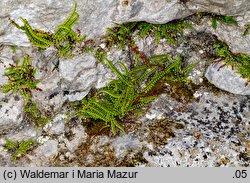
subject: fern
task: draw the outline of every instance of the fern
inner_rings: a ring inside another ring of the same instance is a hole
[[[173,66],[173,64],[171,65],[164,70],[159,72],[148,82],[144,88],[142,88],[141,92],[145,92],[146,93],[150,91],[158,81],[162,79],[169,71],[170,73],[170,71]]]
[[[11,91],[14,92],[18,92],[26,98],[26,102],[28,101],[32,90],[42,90],[36,87],[39,82],[39,81],[35,79],[35,74],[37,70],[31,65],[30,57],[28,55],[24,57],[21,65],[10,65],[10,67],[6,68],[5,71],[5,76],[9,77],[8,78],[8,83],[2,86],[1,87],[3,91],[3,93],[7,93]]]
[[[234,66],[232,67],[236,68],[236,72],[240,74],[243,78],[247,78],[249,84],[250,78],[250,56],[246,54],[241,53],[237,54],[234,54],[230,51],[229,46],[222,42],[215,43],[213,47],[215,52],[215,57],[220,58],[226,63],[226,66]]]
[[[119,120],[125,117],[128,113],[138,109],[142,107],[156,98],[151,91],[153,90],[158,81],[162,79],[167,76],[174,75],[174,77],[180,78],[182,79],[186,77],[186,72],[188,67],[183,67],[179,72],[177,71],[183,63],[181,59],[175,58],[171,58],[168,54],[158,55],[154,56],[149,59],[150,61],[149,65],[137,65],[129,71],[124,64],[118,62],[122,68],[124,72],[120,72],[118,68],[109,60],[104,56],[98,54],[98,58],[102,58],[113,72],[117,75],[117,79],[110,82],[94,96],[83,99],[81,103],[82,107],[76,114],[80,117],[91,118],[95,120],[100,120],[105,122],[105,127],[110,127],[113,134],[115,134],[117,128],[123,132],[125,131],[121,124],[119,124]],[[142,85],[145,83],[145,86]]]
[[[250,56],[245,54],[241,54],[237,55],[235,59],[236,59],[237,63],[238,63],[236,67],[237,67],[237,71],[243,78],[247,78],[249,83],[250,81]]]
[[[33,147],[36,142],[35,140],[31,139],[31,138],[25,141],[20,142],[16,141],[13,141],[7,138],[5,138],[6,144],[4,146],[6,149],[12,153],[12,159],[15,160],[20,157],[26,154],[27,152],[28,151]]]
[[[30,41],[33,45],[39,48],[45,49],[52,45],[53,43],[50,39],[50,34],[46,32],[39,30],[33,30],[27,20],[21,17],[20,18],[24,25],[22,26],[19,25],[13,21],[14,20],[9,19],[13,25],[20,29],[24,30]]]
[[[68,53],[73,50],[73,45],[77,42],[83,41],[86,37],[80,38],[71,28],[75,25],[79,18],[79,14],[76,12],[77,4],[75,3],[73,8],[70,14],[62,24],[57,27],[54,33],[54,34],[41,30],[33,29],[30,25],[27,20],[21,17],[20,18],[24,25],[22,26],[18,25],[14,20],[9,19],[10,21],[15,27],[24,31],[32,44],[37,47],[43,49],[45,49],[53,45],[54,46],[58,49],[58,53],[59,57],[65,56],[70,56],[72,55]]]
[[[53,36],[53,37],[55,44],[59,51],[59,55],[62,56],[66,56],[66,55],[72,48],[72,44],[80,40],[80,36],[79,38],[76,33],[72,30],[73,25],[77,22],[79,18],[79,14],[76,11],[77,5],[76,2],[70,14],[67,18],[62,24],[58,26]],[[65,42],[69,42],[65,45],[67,46],[63,46],[63,45]]]
[[[107,59],[106,60],[106,61],[111,70],[117,75],[119,79],[125,83],[125,84],[130,85],[130,84],[125,75],[124,75],[114,66],[112,62]]]

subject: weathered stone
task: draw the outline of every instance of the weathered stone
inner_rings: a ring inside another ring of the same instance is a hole
[[[79,125],[80,126],[77,126],[73,128],[72,127],[72,132],[74,136],[73,135],[73,139],[69,140],[65,138],[64,137],[64,142],[67,148],[70,152],[74,152],[78,147],[80,144],[85,142],[87,138],[87,136],[88,136],[83,127]]]
[[[0,93],[0,134],[6,130],[7,130],[18,127],[21,123],[23,119],[23,99],[19,97],[21,96],[15,95],[10,96]]]
[[[248,83],[247,79],[244,79],[238,74],[236,72],[231,66],[222,66],[226,63],[222,62],[218,62],[220,63],[212,64],[208,67],[205,75],[208,80],[217,87],[223,90],[227,91],[231,93],[243,95],[250,95],[250,86],[246,84]]]
[[[149,145],[149,149],[151,149],[156,153],[153,156],[148,153],[151,151],[146,151],[143,155],[148,161],[147,166],[180,167],[199,167],[230,166],[249,166],[249,161],[246,159],[239,159],[240,155],[247,153],[248,126],[249,120],[247,116],[250,107],[248,97],[239,95],[228,95],[222,92],[215,95],[209,91],[200,90],[201,95],[197,102],[193,101],[182,112],[178,111],[179,105],[172,99],[163,94],[153,104],[150,110],[147,114],[151,116],[149,122],[153,120],[152,118],[157,119],[159,112],[162,116],[166,116],[181,122],[185,122],[184,129],[174,129],[175,136],[174,138],[170,138],[165,146],[157,150]],[[239,125],[235,125],[236,121],[238,121]],[[142,123],[146,123],[147,120]]]
[[[60,114],[56,116],[51,123],[51,128],[49,130],[49,134],[54,135],[52,134],[56,135],[59,135],[65,132],[64,131],[64,130],[67,116],[65,115]]]
[[[219,21],[217,21],[217,27],[215,30],[212,26],[211,18],[206,17],[202,19],[202,21],[198,24],[193,24],[193,29],[197,32],[204,32],[215,35],[219,38],[218,39],[223,41],[229,45],[231,51],[235,53],[243,53],[250,54],[250,48],[249,50],[250,42],[250,34],[243,36],[244,30],[247,27],[242,26],[238,26],[222,23]]]
[[[62,60],[60,63],[59,68],[59,72],[62,79],[61,84],[61,89],[64,91],[68,91],[67,98],[71,101],[80,100],[87,94],[90,89],[97,81],[97,70],[95,64],[96,61],[93,55],[87,55],[85,56],[77,56],[72,59],[66,60]]]
[[[44,143],[44,144],[40,146],[36,149],[35,150],[35,155],[31,157],[33,158],[31,159],[38,159],[46,161],[44,163],[48,162],[49,160],[50,159],[54,157],[56,154],[57,156],[58,150],[58,142],[55,140],[49,140]]]
[[[153,23],[165,23],[175,19],[183,18],[196,12],[202,11],[237,16],[246,16],[245,22],[249,22],[249,10],[250,4],[248,0],[235,1],[233,0],[228,1],[224,0],[223,1],[213,0],[214,1],[197,0],[187,1],[186,3],[176,0],[161,1],[157,0],[131,1],[114,0],[110,1],[101,1],[103,0],[91,1],[85,0],[83,1],[77,0],[78,6],[78,11],[80,14],[80,19],[75,27],[81,28],[79,29],[91,38],[105,34],[106,28],[114,26],[113,22],[121,23],[135,21],[147,21]],[[64,0],[55,2],[53,1],[26,0],[24,1],[15,1],[15,3],[8,1],[1,1],[0,7],[4,7],[4,10],[0,14],[0,23],[3,25],[0,30],[0,42],[2,43],[21,46],[29,46],[30,44],[27,38],[23,32],[17,29],[8,22],[8,17],[9,17],[20,23],[22,22],[18,19],[21,16],[25,18],[36,28],[52,32],[59,24],[63,22],[69,13],[73,5],[73,0],[71,2]],[[72,6],[64,6],[66,4]]]

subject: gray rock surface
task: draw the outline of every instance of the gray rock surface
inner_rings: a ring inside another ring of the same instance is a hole
[[[65,129],[65,125],[67,117],[66,115],[60,114],[58,115],[54,118],[52,122],[48,123],[44,128],[44,130],[48,131],[50,135],[59,135],[64,133]]]
[[[223,90],[227,91],[231,93],[243,95],[250,95],[250,86],[246,84],[248,81],[248,80],[243,78],[230,66],[226,67],[228,66],[220,67],[222,66],[226,63],[223,62],[218,62],[220,63],[212,64],[208,67],[205,75],[208,80],[217,87]]]
[[[4,132],[6,130],[19,127],[23,119],[23,101],[18,95],[14,95],[9,97],[6,95],[2,95],[4,94],[0,93],[0,134]]]
[[[225,42],[229,45],[231,51],[235,53],[243,53],[250,54],[250,48],[249,50],[250,40],[250,34],[243,36],[243,33],[245,28],[243,25],[247,24],[246,23],[241,25],[239,21],[239,26],[224,24],[219,21],[217,21],[217,27],[216,29],[212,28],[212,25],[211,18],[207,18],[203,18],[200,24],[193,24],[193,29],[198,32],[204,32],[212,34],[217,36],[219,40],[221,40]]]
[[[58,153],[58,141],[54,140],[49,140],[44,143],[45,144],[40,145],[37,149],[34,150],[34,154],[30,155],[28,155],[29,160],[31,161],[30,166],[46,166],[46,163],[50,160],[54,158]]]
[[[176,110],[180,104],[173,100],[163,95],[154,103],[147,115],[150,116],[160,117],[164,119],[165,116],[170,116],[178,121],[181,121],[185,123],[185,130],[175,130],[176,136],[168,141],[168,142],[164,147],[159,149],[157,156],[151,156],[144,152],[145,157],[152,166],[201,166],[205,167],[218,166],[249,166],[249,160],[243,158],[249,151],[249,117],[248,113],[250,108],[248,97],[228,95],[221,93],[215,95],[209,91],[200,90],[200,95],[197,99],[199,100],[190,103],[183,112],[178,112]],[[237,121],[240,122],[236,125]]]
[[[35,28],[44,29],[47,31],[53,31],[57,25],[64,21],[65,17],[69,14],[74,2],[78,2],[78,11],[80,14],[80,20],[76,26],[85,34],[92,38],[105,34],[106,28],[114,26],[113,22],[122,23],[132,21],[146,21],[154,23],[165,23],[172,20],[182,18],[199,11],[212,12],[216,13],[242,17],[245,23],[249,22],[249,12],[250,2],[247,0],[236,1],[232,0],[228,1],[224,0],[223,1],[215,0],[212,1],[198,0],[187,1],[186,3],[176,0],[158,1],[160,0],[146,0],[142,1],[138,0],[132,1],[115,0],[103,1],[102,0],[92,1],[85,0],[83,1],[77,0],[75,1],[71,0],[70,2],[65,0],[59,1],[52,1],[27,0],[23,1],[1,1],[0,7],[4,7],[0,14],[0,23],[3,25],[0,30],[0,42],[2,43],[21,46],[29,46],[30,44],[26,36],[19,30],[13,27],[8,21],[8,16],[20,23],[19,16],[26,18]],[[65,6],[66,4],[70,6]]]
[[[61,89],[69,92],[69,95],[67,95],[68,100],[71,101],[81,100],[84,96],[86,96],[90,89],[97,81],[97,71],[95,63],[96,61],[93,55],[87,55],[83,57],[82,56],[76,57],[72,59],[67,60],[63,60],[60,62],[59,69],[59,73],[62,79],[61,84]]]

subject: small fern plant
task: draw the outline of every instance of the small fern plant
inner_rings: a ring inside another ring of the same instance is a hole
[[[243,77],[241,78],[245,78],[248,80],[247,84],[249,84],[250,82],[250,56],[246,54],[241,53],[235,54],[230,51],[229,46],[222,42],[217,42],[219,43],[214,44],[213,49],[214,47],[215,55],[216,59],[214,60],[220,59],[220,60],[225,62],[225,64],[221,66],[232,66],[232,68],[235,68],[237,73],[238,73]]]
[[[41,49],[45,49],[53,45],[57,48],[58,52],[58,54],[61,58],[63,56],[65,57],[70,55],[70,51],[72,51],[74,44],[83,40],[77,33],[72,30],[72,27],[75,25],[79,18],[79,14],[76,12],[77,4],[75,3],[73,8],[70,14],[62,24],[57,27],[54,33],[46,32],[42,30],[34,29],[31,26],[27,20],[22,17],[20,17],[21,21],[23,22],[23,26],[18,25],[14,20],[10,19],[9,19],[12,24],[17,28],[23,30],[33,45]]]
[[[31,150],[32,146],[33,148],[36,143],[36,140],[32,139],[31,138],[21,142],[17,141],[13,141],[7,138],[5,138],[6,144],[4,145],[5,149],[12,153],[12,160],[14,160],[14,161],[23,156],[30,150]]]
[[[107,29],[108,34],[105,38],[110,46],[116,45],[120,46],[118,47],[124,49],[127,44],[135,44],[133,40],[132,41],[130,37],[137,31],[141,37],[144,37],[152,33],[155,35],[157,45],[159,43],[161,38],[165,38],[170,44],[176,44],[177,42],[177,36],[178,34],[182,36],[183,36],[184,32],[184,28],[186,28],[191,29],[192,27],[190,24],[183,20],[179,20],[181,21],[175,21],[164,24],[158,24],[160,25],[144,22],[137,22],[121,24],[117,24],[116,28],[111,29]]]
[[[26,104],[29,101],[32,90],[36,90],[40,91],[42,90],[36,86],[39,82],[39,80],[35,79],[35,75],[37,70],[32,66],[29,55],[26,55],[23,59],[21,65],[15,65],[11,65],[5,69],[5,73],[4,75],[8,77],[8,83],[6,84],[1,86],[3,93],[14,92],[20,92],[21,95],[25,97]]]
[[[102,55],[98,54],[98,58],[100,58],[102,63],[105,63],[115,74],[119,78],[108,83],[106,87],[100,90],[95,96],[87,97],[80,102],[82,106],[80,110],[76,112],[78,117],[85,118],[90,118],[96,120],[100,120],[105,122],[105,127],[110,127],[113,134],[116,134],[117,128],[125,133],[123,126],[118,122],[129,113],[135,110],[142,108],[146,104],[150,102],[156,98],[157,91],[154,91],[154,86],[161,80],[168,75],[172,73],[174,69],[178,67],[180,61],[176,65],[175,59],[171,59],[171,57],[166,54],[149,58],[150,62],[148,65],[138,65],[134,67],[129,71],[123,63],[119,62],[118,63],[120,67],[115,66],[112,62]]]
[[[217,21],[218,21],[225,24],[229,24],[237,26],[238,24],[236,20],[231,16],[227,16],[221,15],[212,14],[212,28],[215,29],[217,28]]]
[[[149,33],[153,33],[155,35],[156,43],[158,44],[160,43],[160,39],[165,38],[168,43],[172,44],[176,44],[178,41],[178,34],[182,36],[183,36],[184,32],[184,28],[186,28],[191,29],[192,27],[190,24],[183,20],[179,20],[181,21],[175,21],[164,24],[158,24],[160,25],[148,23],[146,22],[142,22],[138,24],[138,28],[140,35],[141,36],[145,36],[149,34]]]

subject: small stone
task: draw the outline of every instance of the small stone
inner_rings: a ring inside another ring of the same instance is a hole
[[[103,44],[98,45],[103,49],[106,47],[106,46],[107,45]]]
[[[207,68],[207,70],[205,76],[209,81],[217,87],[221,89],[229,92],[235,94],[246,95],[250,95],[250,85],[246,85],[247,81],[248,83],[247,79],[242,78],[231,66],[227,67],[228,66],[222,66],[226,63],[222,62],[218,62],[220,63],[212,64]]]
[[[8,96],[1,93],[0,94],[0,133],[0,135],[2,131],[18,127],[21,123],[23,119],[23,100],[16,101],[14,98],[14,96]]]
[[[55,140],[48,140],[47,142],[37,148],[35,151],[38,156],[38,157],[42,157],[51,158],[55,156],[58,152],[58,142]]]

